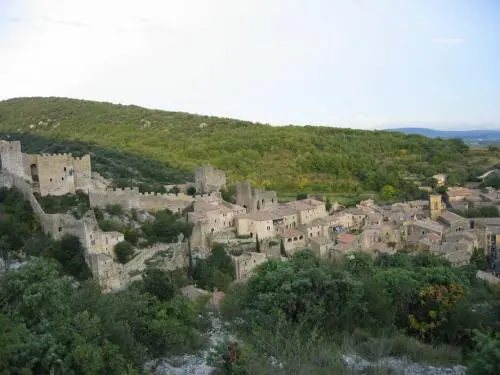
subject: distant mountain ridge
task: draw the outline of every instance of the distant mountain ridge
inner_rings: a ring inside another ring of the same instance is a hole
[[[421,128],[405,127],[407,128],[386,129],[386,131],[420,135],[433,138],[460,138],[469,142],[485,142],[500,141],[500,130],[491,130],[487,129],[479,130],[439,130],[427,128]]]

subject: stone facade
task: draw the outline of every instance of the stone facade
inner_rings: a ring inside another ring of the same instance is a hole
[[[198,249],[209,248],[209,243],[208,239],[214,237],[214,235],[234,232],[234,220],[236,216],[244,214],[246,210],[245,208],[222,200],[206,200],[201,198],[193,204],[193,212],[188,212],[188,221],[194,225],[191,237],[191,246]]]
[[[209,193],[221,190],[226,187],[226,173],[222,170],[216,169],[209,165],[206,165],[199,168],[195,171],[195,185],[196,191],[200,194],[205,193]]]
[[[23,154],[23,162],[24,174],[29,177],[32,183],[33,191],[43,196],[50,195],[58,195],[73,194],[78,191],[88,192],[91,186],[91,165],[90,156],[74,157],[70,154],[34,155],[36,154]]]
[[[259,265],[266,262],[268,259],[266,254],[262,253],[247,252],[239,256],[232,256],[233,261],[235,265],[236,273],[236,280],[242,280],[246,279],[251,276],[253,270]]]
[[[194,202],[199,200],[212,201],[220,201],[220,193],[216,192],[208,194],[192,196],[181,193],[177,194],[145,193],[141,193],[137,186],[132,188],[123,188],[110,189],[112,188],[90,190],[88,194],[91,208],[104,208],[109,205],[118,205],[127,210],[134,209],[149,211],[154,211],[167,209],[175,213],[180,213]]]
[[[430,205],[429,203],[430,209],[430,216],[431,220],[437,220],[441,215],[441,214],[445,208],[442,199],[441,195],[430,195],[429,197]]]
[[[8,141],[0,140],[0,171],[4,170],[9,172],[17,176],[24,176],[23,159],[21,149],[21,143],[18,141]]]
[[[236,183],[236,204],[237,204],[246,208],[248,212],[253,212],[272,208],[276,207],[278,203],[277,192],[275,191],[269,191],[258,189],[252,188],[250,181],[240,182]]]

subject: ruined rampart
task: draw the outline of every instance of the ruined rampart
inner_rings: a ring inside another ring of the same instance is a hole
[[[70,215],[66,214],[46,214],[35,197],[29,182],[20,177],[12,174],[6,171],[0,171],[0,187],[16,188],[22,193],[24,197],[30,204],[41,225],[44,232],[50,235],[57,240],[67,234],[78,237],[86,251],[86,259],[95,278],[102,281],[104,276],[100,274],[102,269],[106,269],[109,274],[110,267],[105,264],[113,263],[112,250],[115,244],[123,240],[123,234],[115,232],[104,232],[99,227],[93,211],[89,211],[82,219],[77,219]],[[99,255],[99,257],[92,256],[92,254]]]
[[[193,202],[200,199],[211,201],[220,200],[220,193],[215,193],[192,196],[181,193],[177,194],[170,193],[166,194],[150,192],[141,193],[138,187],[131,187],[133,188],[97,189],[89,191],[89,199],[91,207],[96,208],[104,208],[109,205],[119,205],[127,210],[134,209],[153,211],[165,209],[169,209],[173,212],[181,212]]]

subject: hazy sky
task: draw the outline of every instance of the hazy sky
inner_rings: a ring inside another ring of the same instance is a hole
[[[144,0],[0,0],[0,99],[22,96],[64,96],[238,118],[275,124],[317,124],[368,128],[415,123],[435,127],[500,127],[500,0]]]

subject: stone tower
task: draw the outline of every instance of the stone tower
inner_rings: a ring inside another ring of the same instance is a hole
[[[226,184],[226,175],[224,171],[216,169],[209,165],[204,166],[199,168],[195,171],[195,188],[199,194],[210,193],[225,188]]]
[[[16,176],[24,177],[23,160],[20,141],[8,141],[0,140],[0,170],[5,170]]]
[[[432,194],[429,196],[429,200],[430,218],[433,220],[437,220],[441,215],[444,208],[441,195],[436,194]]]
[[[246,208],[248,212],[252,212],[256,211],[261,210],[271,209],[276,207],[278,203],[277,192],[275,191],[269,191],[258,189],[252,188],[251,183],[248,181],[236,183],[236,204],[237,204]]]

